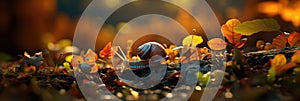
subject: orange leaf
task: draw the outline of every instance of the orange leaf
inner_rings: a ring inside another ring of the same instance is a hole
[[[210,48],[214,50],[221,50],[226,48],[226,43],[223,39],[219,38],[214,38],[210,40],[207,42],[207,43]]]
[[[297,66],[297,64],[293,62],[289,63],[278,67],[276,69],[275,67],[275,71],[278,73],[281,73],[287,71],[287,70],[296,66]]]
[[[300,50],[299,50],[295,52],[291,59],[291,62],[298,63],[300,63]]]
[[[99,56],[102,58],[111,57],[112,55],[111,49],[112,47],[112,43],[110,42],[107,44],[106,45],[99,53]]]
[[[287,40],[290,46],[300,46],[300,34],[297,32],[293,32],[291,34],[290,32],[289,38],[288,36]]]
[[[240,33],[235,33],[233,30],[233,28],[239,24],[240,24],[240,21],[237,19],[231,19],[227,21],[226,24],[222,25],[222,26],[221,30],[223,34],[227,39],[230,43],[235,44],[240,41],[240,40],[242,36]]]
[[[274,40],[273,38],[273,43],[272,44],[276,49],[280,49],[286,47],[287,40],[285,34],[282,34],[278,35]]]

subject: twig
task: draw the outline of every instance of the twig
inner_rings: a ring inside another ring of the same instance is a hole
[[[121,52],[125,60],[128,60],[126,56],[122,50],[120,46],[118,46],[118,48]]]
[[[116,54],[118,54],[116,55],[124,61],[125,59],[118,53],[114,50],[113,49],[112,47],[111,50]]]

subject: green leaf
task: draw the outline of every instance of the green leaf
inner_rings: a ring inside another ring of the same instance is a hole
[[[198,81],[204,85],[207,85],[208,81],[209,83],[210,77],[211,72],[205,73],[207,74],[203,74],[200,72],[197,73],[198,77]]]
[[[268,71],[268,76],[267,77],[269,82],[274,82],[276,79],[276,72],[274,68],[272,66]]]
[[[235,27],[234,28],[234,32],[239,33],[241,33],[243,35],[249,36],[262,31],[276,31],[280,30],[280,27],[276,20],[272,19],[255,19],[257,20],[247,21],[240,24]]]

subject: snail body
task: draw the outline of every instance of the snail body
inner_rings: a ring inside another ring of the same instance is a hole
[[[166,57],[167,54],[164,47],[160,44],[156,42],[149,42],[147,43],[146,43],[138,47],[137,53],[140,58],[145,60],[149,59],[153,56],[158,55],[162,57]]]

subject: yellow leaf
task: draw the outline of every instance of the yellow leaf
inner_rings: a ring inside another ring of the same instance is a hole
[[[66,69],[67,71],[71,70],[70,64],[68,62],[64,62],[63,65]]]
[[[73,55],[69,55],[65,57],[65,61],[67,62],[71,62],[73,57],[75,57]]]
[[[271,61],[271,66],[274,68],[284,65],[288,62],[287,61],[286,57],[282,54],[279,54],[275,56]]]
[[[194,35],[190,35],[186,37],[185,37],[183,41],[182,42],[183,46],[187,45],[188,46],[195,46],[202,43],[203,41],[202,37],[200,36]]]

